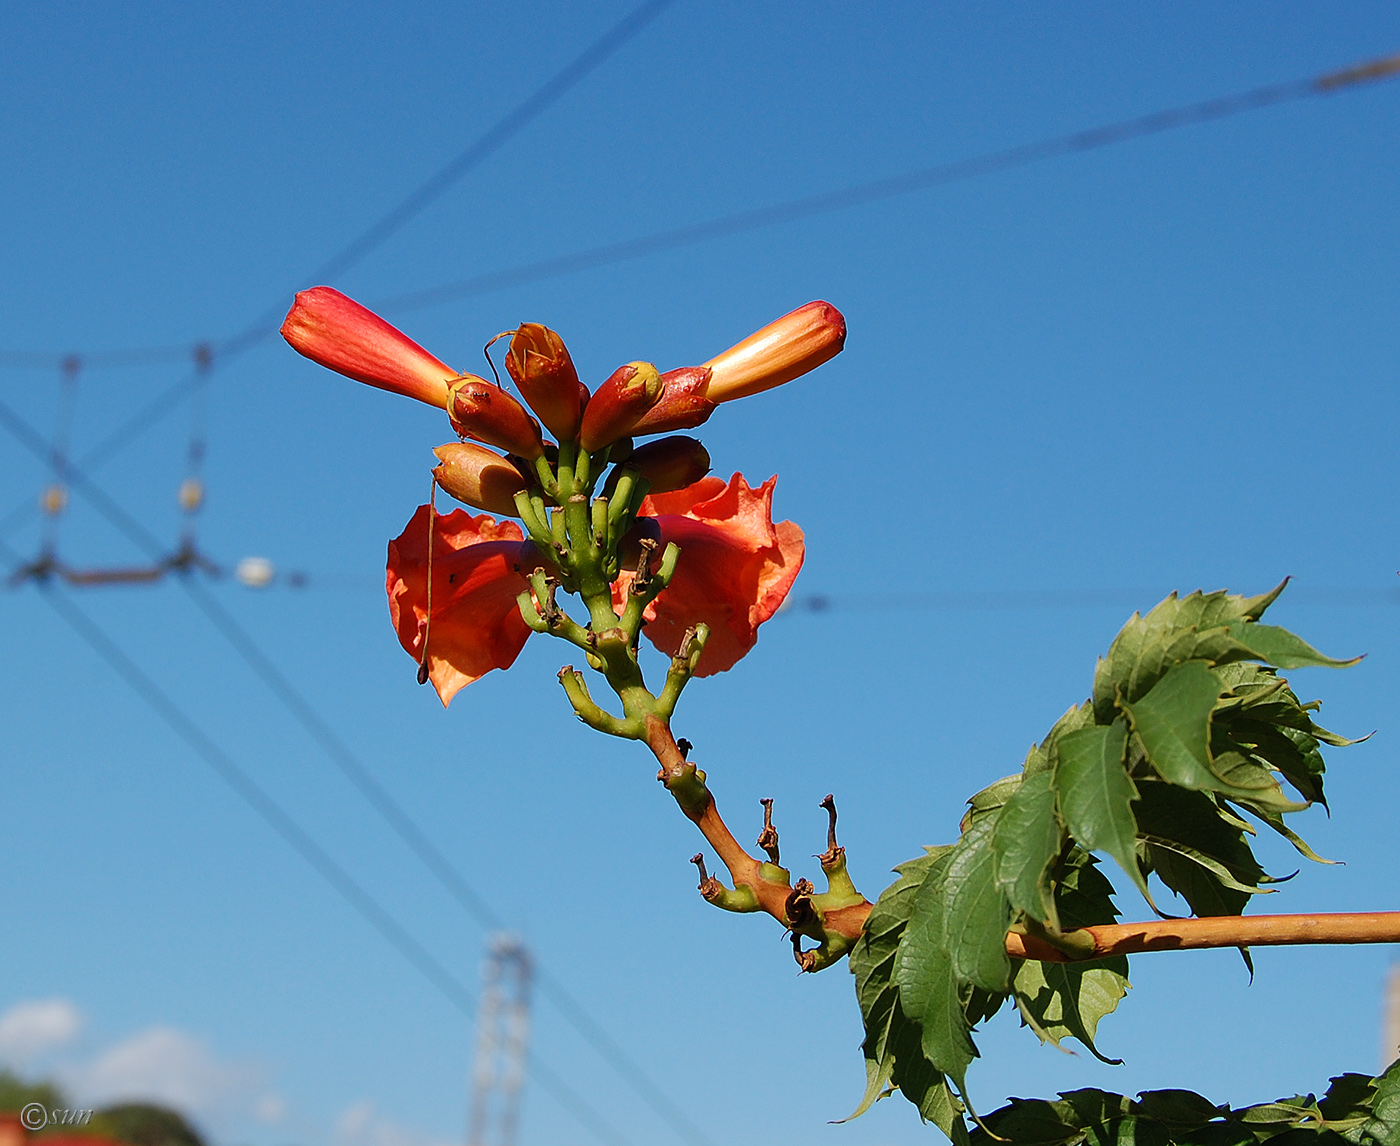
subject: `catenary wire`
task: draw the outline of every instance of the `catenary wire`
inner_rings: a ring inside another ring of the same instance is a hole
[[[465,910],[485,929],[499,928],[503,921],[360,761],[326,721],[280,671],[241,626],[202,586],[185,576],[178,581],[197,607],[375,810]],[[699,1146],[710,1146],[707,1138],[624,1051],[599,1026],[556,978],[542,970],[537,977],[542,991],[583,1038],[590,1043],[638,1096],[683,1140]],[[155,561],[165,555],[160,541],[77,468],[70,465],[66,472],[72,486],[83,494],[110,522]],[[31,454],[46,450],[40,435],[0,399],[0,422]]]
[[[475,999],[466,987],[391,916],[356,880],[315,841],[86,615],[59,590],[44,586],[41,596],[96,654],[269,825],[287,844],[343,897],[392,946],[467,1017],[475,1014]],[[532,1055],[533,1076],[546,1092],[600,1141],[627,1146],[627,1141],[609,1122],[578,1095],[556,1073]],[[0,549],[11,561],[18,556],[1,541]]]
[[[309,277],[311,282],[329,281],[349,270],[521,131],[650,24],[673,0],[645,0],[453,159],[328,260]],[[277,331],[285,306],[281,302],[265,311],[242,331],[221,341],[87,353],[81,356],[86,369],[155,364],[187,359],[204,346],[211,360],[198,364],[190,374],[158,394],[96,444],[80,461],[85,468],[97,467],[166,416],[218,369],[256,346]],[[0,367],[54,369],[71,355],[0,351]],[[31,506],[18,506],[0,522],[0,537],[32,516]]]
[[[567,275],[858,206],[1029,164],[1058,156],[1082,152],[1291,101],[1327,95],[1391,78],[1400,72],[1399,54],[1307,78],[1172,108],[1051,139],[860,184],[592,248],[375,301],[374,308],[386,313],[397,313]],[[198,380],[193,375],[160,393],[84,455],[80,464],[92,469],[109,459],[179,404]],[[0,356],[0,364],[54,366],[64,355],[14,352]],[[273,319],[252,342],[253,328],[216,347],[216,366],[229,356],[228,348],[241,338],[240,352],[274,332]],[[4,535],[34,512],[27,503],[0,520],[0,535]],[[148,348],[153,356],[171,348]],[[147,351],[108,352],[136,356]]]
[[[484,274],[469,279],[377,300],[375,307],[384,313],[399,313],[609,265],[858,206],[1029,164],[1058,156],[1082,152],[1291,101],[1327,95],[1391,78],[1400,72],[1399,54],[1302,79],[1164,110],[1043,141],[818,194]],[[172,411],[199,382],[198,371],[160,393],[84,455],[80,464],[92,469],[109,459]],[[241,335],[215,346],[214,368],[273,333],[276,315],[258,331],[251,327]],[[65,355],[30,352],[0,353],[0,365],[54,367]],[[15,507],[0,523],[0,536],[5,536],[35,512],[28,503]],[[109,358],[171,355],[178,353],[175,347],[106,352]],[[355,242],[362,241],[430,186],[426,184]],[[591,52],[627,26],[632,34],[641,28],[625,21],[602,39]],[[556,77],[553,84],[588,56],[588,51]],[[434,180],[449,172],[463,174],[450,164]],[[102,354],[87,354],[84,361],[101,361]],[[630,20],[649,9],[645,4]],[[473,153],[469,148],[455,163]]]
[[[387,312],[400,312],[556,277],[870,203],[1034,163],[1059,156],[1083,152],[1289,102],[1329,95],[1400,75],[1400,53],[1310,77],[1175,107],[1043,140],[700,222],[654,233],[377,300],[374,308]],[[64,356],[58,353],[0,352],[0,365],[54,368]],[[108,357],[150,355],[156,361],[175,356],[176,348],[153,348],[108,352]],[[273,333],[280,310],[257,332],[262,339]],[[247,332],[218,345],[220,351],[249,336]],[[100,354],[83,356],[94,363],[103,359]]]

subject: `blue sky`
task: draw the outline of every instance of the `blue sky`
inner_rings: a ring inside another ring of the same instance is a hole
[[[393,314],[394,322],[450,364],[476,370],[485,339],[526,319],[560,330],[587,378],[639,357],[667,368],[701,361],[794,305],[825,297],[848,316],[848,350],[805,381],[723,409],[702,431],[719,474],[780,475],[775,510],[807,531],[799,594],[829,596],[833,609],[782,614],[734,671],[691,687],[677,716],[740,839],[756,836],[768,795],[789,856],[822,848],[821,796],[834,791],[854,878],[873,898],[893,865],[953,836],[965,796],[1019,767],[1027,747],[1089,689],[1093,664],[1128,614],[1175,589],[1259,590],[1296,578],[1271,615],[1332,655],[1369,654],[1354,670],[1296,674],[1329,727],[1374,739],[1330,756],[1332,817],[1308,812],[1303,834],[1346,867],[1305,868],[1268,910],[1391,909],[1400,651],[1396,534],[1399,85],[1301,102],[634,260]],[[224,564],[253,553],[310,576],[309,589],[210,589],[549,969],[715,1142],[898,1144],[936,1140],[908,1105],[891,1101],[840,1127],[863,1087],[858,1013],[844,968],[798,979],[775,926],[714,912],[694,892],[695,834],[658,788],[644,752],[582,729],[553,681],[565,650],[535,639],[511,671],[481,680],[443,712],[393,638],[381,590],[384,549],[424,497],[431,448],[452,436],[432,410],[331,376],[270,339],[212,374],[201,547]],[[0,880],[0,1050],[29,1073],[56,1072],[95,1100],[139,1089],[185,1103],[220,1142],[278,1146],[429,1146],[462,1138],[473,1028],[144,706],[28,586],[2,595],[6,801]],[[296,4],[10,4],[0,18],[0,283],[0,393],[45,434],[57,416],[57,368],[16,368],[15,352],[85,353],[226,339],[309,283],[305,277],[527,97],[632,6]],[[1400,51],[1400,14],[1379,3],[1324,10],[1305,4],[1003,6],[677,3],[335,285],[365,303]],[[1230,952],[1135,959],[1133,992],[1100,1032],[1119,1069],[1041,1047],[1006,1014],[988,1025],[971,1084],[980,1104],[1079,1086],[1188,1086],[1236,1103],[1325,1087],[1329,1073],[1376,1069],[1386,948],[1257,952],[1254,985]],[[474,989],[485,939],[175,586],[76,592],[71,598],[440,961]],[[183,405],[91,475],[146,528],[173,543],[189,416]],[[678,1140],[543,1002],[533,1048],[634,1143]],[[81,373],[72,438],[78,456],[189,370],[177,362]],[[144,556],[78,497],[58,534],[72,565],[134,564]],[[0,437],[1,513],[35,501],[47,474],[12,438]],[[534,1085],[525,1092],[524,1143],[592,1140]],[[40,544],[32,516],[3,539],[26,556]],[[1263,841],[1265,866],[1287,875],[1293,853]]]

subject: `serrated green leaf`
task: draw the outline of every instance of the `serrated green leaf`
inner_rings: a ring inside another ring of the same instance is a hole
[[[1120,956],[1091,963],[1044,963],[1028,960],[1017,965],[1012,984],[1023,1021],[1044,1041],[1058,1045],[1064,1037],[1076,1037],[1094,1056],[1112,1064],[1120,1061],[1102,1056],[1094,1042],[1099,1021],[1114,1010],[1129,988],[1127,957]],[[1066,930],[1113,923],[1119,914],[1112,900],[1112,886],[1096,868],[1096,861],[1087,853],[1075,847],[1067,859],[1056,886],[1058,912]]]
[[[1141,700],[1122,704],[1154,770],[1169,782],[1188,789],[1215,791],[1247,799],[1256,793],[1229,784],[1214,771],[1209,750],[1212,715],[1216,701],[1224,690],[1222,682],[1203,661],[1190,661],[1173,667]]]
[[[1083,1141],[1084,1133],[1075,1113],[1068,1103],[1012,1098],[1007,1106],[986,1117],[983,1125],[973,1131],[971,1141],[977,1146],[985,1146],[994,1141],[1012,1142],[1019,1146],[1072,1146]]]
[[[954,971],[944,926],[945,912],[943,882],[956,854],[957,848],[932,869],[915,894],[912,910],[895,957],[893,978],[899,989],[899,1001],[904,1013],[920,1027],[922,1051],[934,1068],[951,1079],[964,1094],[966,1069],[977,1055],[966,1020],[962,993]]]
[[[1235,878],[1226,865],[1206,854],[1192,847],[1151,835],[1140,833],[1139,838],[1159,855],[1163,850],[1172,852],[1196,864],[1211,873],[1222,887],[1248,895],[1272,893],[1272,889],[1267,889],[1243,883]]]
[[[1004,993],[1008,990],[1011,969],[1004,942],[1010,922],[1011,907],[997,884],[992,839],[999,816],[988,816],[974,821],[960,838],[949,859],[941,884],[935,888],[926,883],[915,900],[911,928],[925,910],[943,911],[943,935],[956,980],[991,992]]]
[[[1044,739],[1030,750],[1023,766],[1023,774],[1028,776],[1038,771],[1052,770],[1057,760],[1057,743],[1062,736],[1094,724],[1093,704],[1086,700],[1083,704],[1072,707],[1058,719]]]
[[[1044,770],[1027,776],[1005,805],[993,831],[992,843],[997,883],[1014,911],[1024,912],[1039,921],[1059,929],[1049,878],[1051,866],[1060,853],[1062,842],[1062,828],[1058,818],[1052,773]]]
[[[1222,819],[1214,797],[1154,780],[1139,783],[1139,801],[1135,809],[1152,868],[1169,888],[1186,900],[1193,913],[1199,916],[1239,915],[1265,875],[1255,858],[1244,832]]]
[[[999,779],[980,791],[968,800],[968,809],[964,814],[960,823],[960,831],[964,833],[973,822],[988,814],[1000,810],[1022,783],[1022,774],[1016,774]]]
[[[1134,701],[1146,694],[1171,667],[1198,658],[1216,664],[1256,658],[1257,654],[1233,637],[1228,626],[1259,615],[1274,595],[1254,598],[1235,597],[1223,591],[1205,594],[1198,591],[1179,599],[1174,592],[1144,616],[1133,614],[1096,667],[1093,700],[1097,723],[1110,724],[1118,698]]]
[[[1363,1132],[1372,1136],[1379,1146],[1397,1146],[1400,1142],[1400,1060],[1396,1061],[1380,1076],[1375,1080],[1376,1087],[1371,1117],[1362,1127]]]
[[[1314,862],[1333,866],[1340,862],[1321,857],[1307,843],[1304,839],[1287,826],[1280,815],[1256,809],[1250,809],[1260,820],[1288,841],[1304,857]]]
[[[1317,740],[1307,732],[1254,718],[1247,708],[1214,715],[1213,745],[1217,750],[1226,745],[1247,753],[1276,770],[1298,791],[1305,801],[1326,804],[1323,792],[1324,763]]]
[[[1194,1128],[1202,1126],[1225,1114],[1230,1108],[1217,1106],[1195,1092],[1177,1089],[1163,1089],[1141,1093],[1131,1105],[1133,1113],[1173,1127]]]
[[[1325,1120],[1328,1127],[1341,1133],[1362,1127],[1372,1117],[1376,1092],[1376,1080],[1369,1076],[1357,1073],[1346,1073],[1329,1080],[1329,1089],[1317,1105]]]
[[[1258,654],[1260,660],[1282,669],[1305,667],[1348,667],[1359,662],[1361,657],[1340,660],[1327,657],[1290,631],[1281,627],[1244,621],[1229,623],[1228,628],[1232,637]]]
[[[1091,963],[1059,963],[1028,960],[1019,963],[1013,978],[1013,992],[1022,1017],[1042,1041],[1059,1046],[1063,1038],[1073,1037],[1086,1047],[1093,1056],[1106,1063],[1117,1065],[1123,1060],[1106,1057],[1097,1048],[1095,1041],[1099,1020],[1114,1011],[1130,987],[1127,957],[1116,956]]]
[[[879,1097],[893,1077],[896,1062],[895,1047],[906,1028],[913,1027],[899,1007],[898,990],[891,977],[896,951],[912,908],[913,896],[930,870],[951,851],[951,847],[929,849],[926,855],[896,867],[899,878],[882,894],[868,917],[866,927],[849,958],[866,1032],[862,1048],[866,1060],[867,1087],[859,1106],[848,1118],[858,1117]],[[916,1062],[907,1063],[906,1078],[915,1078],[915,1092],[922,1090],[918,1076],[921,1065],[929,1075],[936,1074],[918,1049],[918,1035],[916,1027],[913,1036]],[[926,1085],[933,1085],[936,1080],[930,1077]]]
[[[1121,718],[1109,726],[1098,726],[1073,732],[1061,738],[1055,777],[1059,809],[1072,837],[1085,850],[1103,850],[1114,858],[1151,904],[1150,894],[1136,860],[1137,824],[1131,806],[1138,793],[1123,764],[1126,747],[1126,727]]]

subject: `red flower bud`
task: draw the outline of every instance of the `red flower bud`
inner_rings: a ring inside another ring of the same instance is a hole
[[[455,499],[473,507],[498,516],[518,516],[514,499],[516,493],[528,488],[528,484],[514,465],[491,451],[471,443],[457,442],[437,447],[434,452],[441,463],[433,471],[437,484]]]
[[[543,454],[544,449],[539,427],[521,404],[501,388],[473,375],[465,375],[451,386],[448,393],[448,413],[454,428],[463,435],[496,447],[529,460],[534,460]]]
[[[846,337],[846,323],[841,313],[825,301],[813,301],[771,323],[707,363],[713,373],[705,395],[716,403],[752,395],[788,382],[814,369],[841,351]]]
[[[710,456],[700,441],[687,436],[673,436],[650,442],[636,449],[625,463],[636,470],[649,483],[650,493],[657,494],[679,490],[691,485],[703,478],[710,470]]]
[[[706,367],[690,367],[670,371],[660,376],[663,387],[662,396],[651,409],[634,424],[632,433],[639,436],[692,428],[703,424],[715,410],[715,401],[705,395],[711,379],[711,371]]]
[[[354,380],[411,397],[442,409],[446,403],[448,384],[458,374],[388,323],[335,289],[323,285],[299,293],[280,330],[284,338],[299,353]]]
[[[580,431],[580,447],[590,453],[600,449],[629,434],[633,426],[662,397],[663,385],[660,375],[651,363],[633,362],[620,367],[599,388],[589,401],[583,416]]]
[[[581,382],[565,346],[557,333],[539,324],[523,323],[513,334],[505,361],[507,369],[527,403],[548,430],[561,442],[572,440],[577,434],[584,408],[588,400],[588,392]]]

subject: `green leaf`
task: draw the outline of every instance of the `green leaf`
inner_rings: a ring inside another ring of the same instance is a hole
[[[1094,725],[1094,713],[1092,703],[1087,701],[1080,705],[1072,707],[1059,719],[1040,743],[1032,747],[1023,766],[1023,773],[1027,776],[1039,771],[1053,770],[1057,759],[1057,747],[1059,739],[1070,732]]]
[[[938,1071],[952,1079],[961,1093],[965,1091],[965,1072],[978,1053],[971,1039],[960,986],[955,975],[944,929],[943,881],[954,857],[951,852],[926,878],[915,895],[913,908],[895,957],[893,977],[899,988],[899,1001],[904,1013],[920,1027],[923,1054]]]
[[[1362,1128],[1363,1132],[1371,1135],[1379,1146],[1394,1146],[1400,1142],[1400,1060],[1396,1061],[1380,1076],[1375,1080],[1376,1088],[1371,1117]]]
[[[940,887],[926,885],[916,897],[911,927],[916,925],[922,911],[941,910],[943,914],[942,932],[952,964],[952,971],[959,984],[968,983],[983,990],[1005,994],[1009,985],[1011,968],[1004,944],[1010,921],[1011,908],[997,883],[992,838],[999,816],[978,819],[964,832],[949,859]]]
[[[849,957],[866,1032],[863,1048],[866,1063],[867,1085],[861,1104],[848,1118],[858,1117],[879,1097],[892,1080],[896,1066],[896,1046],[900,1045],[910,1027],[913,1031],[913,1061],[901,1063],[903,1077],[910,1086],[904,1093],[918,1105],[923,1092],[941,1083],[941,1076],[928,1064],[918,1046],[918,1032],[899,1007],[898,990],[892,978],[895,954],[909,916],[915,893],[932,868],[953,849],[944,846],[895,869],[900,878],[883,893],[869,915],[865,929]]]
[[[1305,667],[1348,667],[1359,662],[1361,657],[1340,660],[1327,657],[1290,631],[1278,626],[1265,625],[1244,621],[1235,621],[1228,625],[1229,633],[1235,640],[1253,650],[1261,660],[1282,669]]]
[[[1228,1112],[1229,1107],[1219,1107],[1200,1095],[1190,1091],[1175,1089],[1142,1092],[1131,1106],[1133,1113],[1169,1126],[1192,1129],[1202,1126]]]
[[[973,822],[988,814],[1000,810],[1022,783],[1022,774],[1016,774],[999,779],[977,793],[968,800],[968,810],[964,813],[960,825],[960,831],[965,832]]]
[[[993,831],[992,843],[997,883],[1014,911],[1022,912],[1059,930],[1049,878],[1051,866],[1061,851],[1062,829],[1057,814],[1052,772],[1042,771],[1027,776],[1005,805]]]
[[[1102,1062],[1120,1065],[1122,1060],[1107,1057],[1098,1050],[1095,1041],[1098,1023],[1104,1016],[1113,1012],[1131,985],[1128,980],[1128,959],[1122,955],[1090,963],[1058,963],[1030,960],[1019,962],[1013,980],[1015,999],[1024,1021],[1042,1041],[1059,1045],[1065,1037],[1074,1037]]]
[[[1212,744],[1216,751],[1232,748],[1250,755],[1281,774],[1308,803],[1317,802],[1326,806],[1322,782],[1325,766],[1316,738],[1301,730],[1253,718],[1249,709],[1239,709],[1216,714],[1213,718],[1214,723]]]
[[[1193,661],[1173,667],[1148,694],[1139,700],[1122,705],[1142,743],[1149,761],[1162,777],[1182,787],[1210,790],[1220,782],[1210,770],[1209,747],[1210,720],[1216,701],[1223,691],[1222,684],[1203,661]]]
[[[1151,904],[1151,897],[1136,859],[1137,824],[1131,806],[1138,793],[1123,764],[1127,737],[1121,717],[1110,726],[1098,726],[1073,732],[1061,738],[1055,777],[1059,808],[1072,837],[1085,850],[1103,850],[1114,858]]]
[[[1129,988],[1127,957],[1119,956],[1090,963],[1044,963],[1028,960],[1017,965],[1012,985],[1023,1020],[1041,1039],[1059,1045],[1064,1037],[1075,1037],[1096,1057],[1111,1064],[1121,1061],[1104,1057],[1094,1043],[1099,1020],[1114,1010]],[[1112,885],[1097,869],[1094,857],[1075,847],[1068,858],[1055,888],[1062,925],[1066,930],[1113,923],[1119,915],[1112,901]]]
[[[1097,723],[1108,724],[1113,718],[1113,709],[1120,698],[1133,702],[1143,697],[1173,666],[1196,658],[1219,664],[1255,658],[1259,655],[1232,635],[1230,625],[1258,616],[1277,593],[1259,598],[1245,598],[1220,591],[1208,594],[1195,592],[1180,600],[1174,592],[1143,617],[1136,614],[1126,623],[1096,668],[1093,701]]]
[[[1193,913],[1199,916],[1239,915],[1266,875],[1254,856],[1244,831],[1223,817],[1214,797],[1153,780],[1139,783],[1139,801],[1135,809],[1152,868],[1169,888],[1186,900]]]

